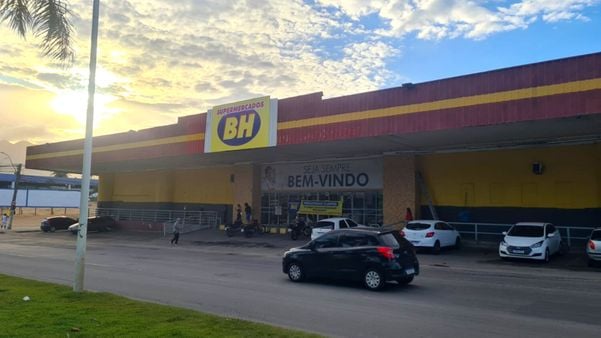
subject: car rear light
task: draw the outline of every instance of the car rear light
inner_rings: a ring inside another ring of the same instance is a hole
[[[594,241],[590,240],[589,241],[589,247],[591,250],[595,250],[596,248]]]
[[[405,234],[403,230],[399,230],[399,233],[401,237],[405,237]]]
[[[430,238],[434,236],[435,234],[435,232],[430,232],[426,233],[425,237],[428,238]]]
[[[379,254],[388,259],[394,259],[394,255],[393,250],[391,247],[377,247],[377,250]]]

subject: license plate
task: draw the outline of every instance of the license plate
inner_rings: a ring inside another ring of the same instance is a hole
[[[408,275],[412,275],[415,274],[415,270],[412,268],[408,268],[410,269],[405,269],[405,273]]]
[[[522,250],[513,250],[513,253],[516,254],[523,254],[526,252]]]

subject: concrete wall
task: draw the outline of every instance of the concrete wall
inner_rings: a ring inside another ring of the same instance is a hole
[[[384,161],[383,176],[384,180],[383,197],[383,204],[384,224],[389,224],[398,222],[404,220],[406,208],[410,207],[415,217],[418,217],[418,197],[416,179],[416,158],[412,155],[392,155],[384,157]]]

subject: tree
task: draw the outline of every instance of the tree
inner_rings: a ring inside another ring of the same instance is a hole
[[[73,27],[67,16],[71,14],[67,2],[59,0],[0,0],[0,23],[8,22],[9,26],[25,39],[30,30],[33,35],[42,39],[42,41],[40,45],[43,55],[65,63],[72,63],[74,58],[74,51],[72,47],[72,37]]]

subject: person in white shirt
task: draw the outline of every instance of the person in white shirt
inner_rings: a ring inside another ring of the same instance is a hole
[[[173,244],[178,245],[178,243],[180,232],[180,225],[179,227],[180,218],[177,218],[173,225],[173,237],[171,240],[171,244]]]

